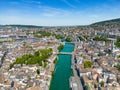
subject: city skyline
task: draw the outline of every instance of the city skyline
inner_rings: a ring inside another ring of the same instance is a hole
[[[118,0],[79,0],[1,0],[0,3],[0,13],[1,11],[0,18],[0,24],[21,24],[30,25],[49,26],[56,26],[75,25],[87,25],[95,22],[107,20],[111,19],[118,18],[120,17],[120,13],[119,11],[120,5],[119,7],[120,1]]]

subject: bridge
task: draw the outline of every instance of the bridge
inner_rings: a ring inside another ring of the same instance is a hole
[[[80,44],[80,42],[65,42],[67,45],[67,43],[72,44]]]
[[[68,55],[73,53],[69,52],[59,52],[56,54],[68,54]]]

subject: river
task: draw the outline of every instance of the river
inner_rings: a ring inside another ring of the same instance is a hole
[[[69,83],[69,79],[71,75],[72,77],[71,63],[71,61],[72,55],[67,55],[59,54],[58,57],[58,61],[56,65],[54,70],[54,74],[51,82],[50,89],[51,90],[70,90]],[[65,43],[63,50],[62,48],[61,52],[72,52],[74,49],[74,44],[70,44],[68,43],[66,45]]]

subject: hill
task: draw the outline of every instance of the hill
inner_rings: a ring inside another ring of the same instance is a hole
[[[115,19],[103,21],[94,23],[89,26],[103,26],[116,25],[120,25],[120,18],[116,19]]]
[[[40,26],[30,25],[6,25],[4,26],[9,26],[22,28],[42,28],[44,26]]]

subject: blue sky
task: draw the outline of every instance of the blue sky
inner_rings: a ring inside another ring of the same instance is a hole
[[[17,24],[34,25],[49,26],[74,25],[87,25],[96,22],[100,21],[105,20],[116,18],[120,18],[120,0],[0,0],[0,24]]]

